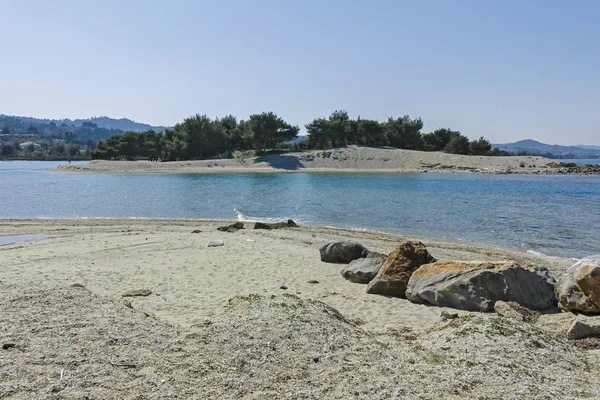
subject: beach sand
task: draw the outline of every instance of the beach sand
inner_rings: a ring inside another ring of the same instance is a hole
[[[35,234],[48,234],[52,238],[0,247],[0,280],[34,285],[67,286],[78,282],[95,293],[117,299],[128,290],[151,289],[152,296],[134,299],[134,306],[172,324],[191,326],[217,314],[232,296],[256,293],[267,295],[288,293],[325,302],[338,310],[348,318],[364,321],[366,329],[377,331],[400,325],[422,330],[439,318],[441,309],[411,303],[406,300],[366,294],[366,286],[349,282],[340,276],[343,265],[320,262],[319,247],[329,242],[346,240],[359,242],[371,250],[387,254],[406,237],[395,235],[328,228],[306,227],[295,229],[265,230],[244,229],[235,233],[219,232],[216,228],[231,221],[152,220],[17,220],[0,222],[0,236]],[[512,260],[525,264],[546,265],[555,275],[563,272],[573,261],[512,252],[479,245],[445,243],[425,240],[428,249],[438,260]],[[221,247],[206,247],[209,240],[222,240],[226,243]],[[315,279],[319,284],[307,283]],[[288,290],[279,289],[284,284]]]
[[[516,398],[595,398],[600,392],[594,377],[600,372],[597,353],[579,349],[532,326],[487,315],[458,311],[462,318],[448,322],[440,321],[441,308],[413,304],[403,299],[366,294],[366,285],[354,284],[340,277],[341,265],[321,262],[318,249],[327,242],[344,240],[357,241],[373,251],[389,253],[405,236],[319,227],[255,230],[250,222],[245,229],[230,234],[216,229],[232,221],[79,219],[75,220],[0,220],[0,236],[44,234],[50,238],[0,246],[0,308],[4,364],[0,368],[0,397],[26,398],[35,392],[35,398],[221,398],[333,398]],[[423,240],[431,254],[440,260],[509,260],[548,267],[556,277],[564,271],[573,261],[513,252],[476,244]],[[559,331],[573,319],[570,313],[547,315],[545,325]],[[124,292],[148,288],[150,296],[122,298]],[[223,247],[207,247],[210,240],[224,240]]]
[[[491,157],[485,156],[470,156],[433,152],[426,152],[387,148],[377,148],[354,146],[348,146],[341,148],[328,150],[272,155],[260,157],[193,161],[161,162],[137,162],[96,160],[84,165],[77,164],[63,165],[57,168],[57,172],[86,173],[259,173],[311,171],[312,172],[385,173],[412,172],[464,172],[487,173],[540,173],[552,170],[551,164],[555,161],[546,158],[534,156]]]

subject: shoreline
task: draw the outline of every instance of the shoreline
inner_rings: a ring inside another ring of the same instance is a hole
[[[270,221],[245,219],[225,218],[214,218],[130,217],[39,217],[35,218],[0,218],[0,237],[5,236],[1,234],[6,230],[11,233],[11,228],[18,232],[15,236],[23,234],[34,235],[40,232],[26,228],[38,226],[51,229],[48,225],[70,225],[79,227],[90,226],[123,225],[129,223],[133,226],[151,224],[167,224],[177,226],[194,226],[194,224],[221,224],[226,225],[241,222],[247,225],[259,222],[279,222],[274,220]],[[398,238],[398,240],[416,240],[429,243],[434,243],[441,247],[474,248],[498,252],[511,253],[564,261],[573,262],[581,258],[571,256],[563,256],[553,255],[531,249],[525,249],[506,247],[501,245],[462,239],[454,237],[445,237],[433,235],[425,236],[416,234],[391,232],[368,228],[353,228],[297,222],[302,228],[320,231],[331,231],[346,235],[356,234],[375,235],[383,237]],[[23,230],[15,228],[20,225]]]
[[[280,393],[266,389],[277,373],[281,382],[289,382],[288,393],[314,393],[307,398],[349,398],[354,388],[372,383],[372,390],[360,398],[391,398],[398,390],[394,379],[412,379],[403,392],[433,398],[446,395],[458,398],[473,398],[471,389],[455,397],[456,380],[467,386],[474,373],[480,381],[474,389],[483,394],[497,393],[498,387],[509,388],[505,394],[515,394],[513,385],[534,373],[522,370],[534,362],[536,371],[546,367],[545,376],[566,381],[560,386],[579,388],[597,375],[598,356],[594,352],[581,350],[561,338],[576,316],[552,309],[533,323],[521,322],[497,315],[416,304],[401,298],[366,293],[366,285],[349,282],[339,274],[346,265],[321,262],[319,247],[333,241],[356,241],[372,251],[387,254],[408,237],[378,232],[306,226],[269,230],[253,229],[252,223],[233,233],[217,230],[232,220],[155,219],[0,219],[0,236],[45,233],[49,238],[0,246],[0,308],[7,317],[2,326],[4,374],[12,378],[0,386],[0,393],[24,395],[34,392],[53,399],[55,391],[66,397],[128,397],[148,393],[194,397],[200,387],[219,397],[247,397],[247,385],[253,385],[253,398],[280,398]],[[521,265],[533,264],[545,267],[558,278],[573,261],[509,251],[467,243],[453,243],[422,239],[431,255],[441,261],[513,261]],[[391,390],[380,396],[381,382],[360,378],[356,384],[341,384],[337,396],[331,396],[337,378],[348,376],[379,376],[384,371]],[[532,388],[547,388],[535,379],[522,387],[523,399]],[[423,375],[443,377],[439,382],[424,388]],[[235,379],[246,379],[239,392],[230,386]],[[224,240],[223,247],[207,247],[211,240]],[[440,313],[454,313],[459,316],[445,321]],[[503,377],[499,383],[484,380],[488,376]],[[315,389],[314,381],[324,376],[323,384]],[[576,374],[564,376],[577,366]],[[589,393],[598,392],[594,382]]]
[[[148,174],[164,173],[169,174],[209,174],[232,173],[295,173],[299,172],[322,173],[380,173],[384,174],[413,173],[467,173],[492,174],[600,174],[600,167],[567,167],[556,164],[555,160],[534,156],[517,156],[501,157],[460,155],[437,152],[427,152],[385,148],[373,148],[352,146],[330,150],[295,153],[266,155],[262,157],[203,160],[156,162],[115,161],[95,160],[87,164],[60,166],[53,171],[64,173],[103,173]]]

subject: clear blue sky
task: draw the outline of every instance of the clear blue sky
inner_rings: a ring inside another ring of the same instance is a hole
[[[497,143],[529,138],[557,144],[600,144],[600,1],[505,0],[375,1],[302,0],[210,1],[46,1],[0,0],[0,113],[48,118],[83,118],[94,116],[124,117],[157,125],[172,125],[197,112],[214,117],[231,113],[244,120],[251,113],[272,110],[293,124],[302,126],[315,117],[326,116],[336,109],[345,109],[354,117],[380,119],[407,114],[424,119],[426,132],[442,126],[457,129],[473,139],[482,135]]]

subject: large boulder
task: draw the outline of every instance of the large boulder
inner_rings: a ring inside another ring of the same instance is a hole
[[[405,293],[408,282],[413,272],[422,265],[436,261],[436,259],[429,254],[424,244],[417,241],[407,241],[398,245],[389,255],[386,261],[375,278],[371,280],[367,289],[367,293],[388,295],[401,297],[405,297]]]
[[[412,274],[406,292],[406,297],[413,302],[472,311],[494,311],[494,304],[498,301],[514,302],[533,310],[543,310],[553,307],[556,303],[554,291],[555,280],[546,268],[529,266],[524,267],[511,262],[438,262],[424,265]]]
[[[354,283],[368,284],[377,274],[386,261],[386,258],[379,256],[372,256],[370,255],[366,258],[360,258],[353,261],[341,271],[341,275],[346,279]]]
[[[570,311],[574,311],[588,313],[600,313],[600,254],[582,259],[569,268],[561,278],[556,286],[556,291],[560,308]]]
[[[323,246],[318,250],[320,251],[321,261],[333,263],[345,263],[347,264],[354,260],[361,258],[365,258],[370,253],[369,250],[360,244],[351,242],[332,242]]]

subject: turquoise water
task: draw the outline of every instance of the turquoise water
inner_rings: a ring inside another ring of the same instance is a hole
[[[360,175],[304,173],[276,174],[196,175],[61,174],[49,171],[62,162],[0,162],[0,218],[75,218],[92,217],[276,219],[292,218],[299,223],[374,230],[446,240],[479,242],[524,251],[534,251],[556,256],[577,257],[600,253],[600,176],[553,176],[442,174],[366,174]]]

